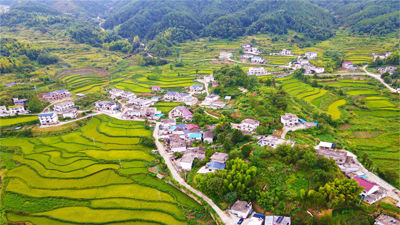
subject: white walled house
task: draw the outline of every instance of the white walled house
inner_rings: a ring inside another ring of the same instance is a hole
[[[298,60],[297,62],[302,65],[306,65],[310,64],[308,60],[302,59]]]
[[[161,125],[163,129],[168,129],[172,126],[175,126],[176,124],[176,119],[164,119],[162,120],[161,121]]]
[[[169,100],[175,100],[179,98],[179,94],[181,93],[174,91],[166,91],[168,92],[164,95],[164,99]]]
[[[26,112],[23,106],[19,105],[13,105],[15,106],[10,106],[9,105],[8,110],[10,114],[10,115],[14,115],[18,113],[18,114],[22,114],[26,113]]]
[[[292,50],[283,49],[280,53],[280,55],[285,55],[290,56],[294,54],[290,51]]]
[[[204,76],[204,78],[203,78],[205,82],[210,83],[208,82],[213,82],[214,80],[213,74],[208,75],[210,76]]]
[[[5,107],[7,106],[2,105],[4,106],[0,106],[0,114],[7,114],[8,112],[7,108]]]
[[[324,67],[317,67],[314,69],[315,73],[323,73],[325,69]]]
[[[248,73],[247,71],[247,75],[265,75],[267,74],[267,70],[265,68],[261,67],[256,68],[250,67]]]
[[[68,101],[64,102],[58,103],[54,105],[54,110],[57,112],[61,112],[74,107],[74,102],[70,101]]]
[[[295,126],[297,124],[299,120],[297,116],[292,114],[293,113],[286,113],[285,115],[281,115],[281,123],[285,126],[290,126],[288,127]]]
[[[362,177],[357,177],[359,176],[352,178],[354,179],[359,183],[359,187],[363,187],[365,188],[361,194],[363,197],[364,195],[364,201],[365,201],[370,204],[372,204],[381,199],[382,199],[388,195],[388,190],[379,186],[378,184],[371,182],[368,181]]]
[[[262,59],[264,58],[257,56],[255,56],[251,58],[251,62],[254,63],[265,63],[265,59]]]
[[[226,104],[225,102],[218,101],[214,101],[214,103],[213,101],[209,107],[213,109],[216,109],[223,108],[227,105]]]
[[[203,92],[204,90],[204,89],[203,85],[193,85],[189,87],[189,90],[192,92]]]
[[[213,94],[208,96],[205,98],[205,100],[210,102],[217,101],[220,97],[220,96]]]
[[[113,99],[117,97],[121,96],[122,92],[123,93],[125,92],[122,90],[113,88],[113,90],[112,88],[109,92],[110,96],[109,97]]]
[[[78,111],[75,109],[69,109],[65,110],[62,114],[63,118],[69,118],[67,117],[72,118],[76,118],[78,114]]]
[[[254,132],[256,128],[260,125],[260,121],[255,120],[251,119],[246,119],[242,121],[239,127],[240,127],[241,130],[245,131]]]
[[[262,147],[266,146],[267,145],[273,148],[277,148],[278,146],[283,144],[286,143],[292,146],[293,147],[295,143],[295,141],[292,141],[270,135],[268,136],[263,138],[258,141],[258,144]]]
[[[58,117],[56,113],[54,112],[50,112],[48,113],[40,113],[39,116],[39,120],[42,126],[43,125],[53,125],[58,123],[59,121],[58,122]]]
[[[305,52],[305,57],[307,57],[309,59],[313,59],[317,57],[318,55],[318,53],[316,52],[307,52],[306,54]]]
[[[108,101],[98,101],[96,102],[95,103],[95,109],[100,111],[105,110],[114,110],[118,107],[116,103]]]
[[[252,203],[250,202],[242,201],[238,200],[232,205],[230,210],[232,214],[237,215],[237,217],[242,218],[247,218],[250,213],[252,210]]]
[[[226,52],[222,52],[219,54],[219,58],[222,59],[228,59],[234,56],[232,55],[234,54]]]

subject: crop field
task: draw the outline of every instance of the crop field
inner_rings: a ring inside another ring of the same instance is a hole
[[[348,91],[347,94],[352,95],[375,95],[379,94],[379,92],[371,90],[355,90],[351,91]]]
[[[320,88],[319,93],[305,97],[306,98],[302,99],[308,102],[314,101],[313,100],[323,96],[328,92],[325,90],[321,89]]]
[[[380,117],[398,117],[400,116],[400,112],[398,111],[381,110],[377,111],[363,111],[355,110],[357,111],[353,111],[358,115],[370,115]]]
[[[381,134],[382,133],[384,132],[378,131],[373,131],[369,132],[365,131],[356,131],[352,133],[354,134],[353,135],[357,138],[374,138]]]
[[[100,89],[100,87],[106,84],[107,77],[103,76],[89,75],[82,75],[76,74],[78,75],[73,75],[67,76],[61,79],[65,84],[66,82],[66,88],[71,91],[75,93],[88,93],[101,90]]]
[[[339,119],[341,115],[341,112],[340,112],[338,107],[343,105],[346,104],[346,100],[342,99],[342,100],[335,101],[335,102],[330,105],[329,105],[328,109],[328,113],[332,115],[332,119],[335,120]]]
[[[368,100],[370,101],[365,101],[368,106],[368,107],[373,108],[381,108],[390,107],[394,107],[396,106],[391,103],[385,100]]]
[[[27,117],[10,118],[5,118],[7,119],[1,118],[0,121],[0,127],[3,126],[8,126],[21,123],[33,121],[38,120],[38,117],[36,116],[25,116]]]
[[[169,110],[170,111],[175,107],[183,103],[175,102],[158,102],[158,103],[153,106],[158,108],[157,109],[161,111],[163,114],[168,115]]]
[[[148,163],[156,159],[148,147],[139,144],[140,138],[151,135],[151,131],[144,129],[144,122],[122,121],[104,116],[94,118],[84,126],[79,131],[60,136],[23,139],[1,139],[1,146],[16,146],[22,149],[22,154],[15,154],[9,158],[14,165],[4,174],[8,181],[3,189],[4,197],[1,202],[6,211],[6,218],[13,222],[24,222],[28,221],[34,224],[46,224],[65,225],[81,223],[94,224],[146,224],[150,225],[161,224],[187,224],[187,213],[195,211],[202,214],[205,210],[198,203],[174,187],[158,179],[148,175]],[[24,214],[12,214],[18,211]]]

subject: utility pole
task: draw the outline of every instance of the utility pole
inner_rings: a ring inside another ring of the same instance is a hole
[[[119,158],[120,167],[123,168],[122,165],[121,160]]]
[[[372,171],[373,174],[374,169],[374,165]]]
[[[95,146],[95,140],[93,136],[93,142]]]

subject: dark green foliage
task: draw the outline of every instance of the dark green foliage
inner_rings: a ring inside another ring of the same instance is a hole
[[[208,36],[226,38],[231,37],[235,38],[244,34],[244,30],[240,21],[237,17],[231,16],[225,16],[219,18],[215,21],[206,27],[205,28],[203,32],[203,36]]]
[[[352,25],[351,31],[354,33],[362,35],[364,34],[377,35],[384,35],[392,32],[397,31],[400,26],[400,22],[399,13],[398,11],[379,16],[375,18],[364,19],[353,26]]]
[[[140,141],[140,145],[141,144],[148,147],[154,148],[156,147],[155,145],[155,141],[154,137],[150,136],[143,136],[145,137],[141,137]]]
[[[241,149],[242,153],[245,158],[248,158],[252,150],[252,146],[250,145],[244,145]]]
[[[43,106],[41,102],[36,95],[32,94],[28,99],[29,100],[28,103],[28,108],[31,112],[32,113],[39,113],[43,110],[45,106]]]
[[[241,86],[245,88],[249,89],[253,88],[251,87],[257,84],[253,83],[250,83],[250,81],[255,82],[257,81],[250,80],[246,73],[244,72],[240,66],[236,66],[230,67],[227,65],[216,71],[215,72],[215,79],[219,81],[220,85],[215,89],[215,93],[219,94],[224,87],[234,87]]]
[[[45,52],[42,52],[38,57],[37,59],[39,64],[45,65],[49,65],[57,63],[59,61],[59,57]]]

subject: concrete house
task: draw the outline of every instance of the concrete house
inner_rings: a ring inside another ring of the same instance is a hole
[[[309,59],[313,59],[317,57],[318,55],[318,53],[316,52],[307,52],[306,54],[305,52],[305,57],[307,57]]]
[[[318,149],[317,152],[317,157],[319,156],[323,156],[329,159],[331,158],[334,159],[337,165],[341,165],[345,163],[347,158],[347,152],[345,151],[338,151],[327,149]]]
[[[203,78],[205,82],[209,83],[210,82],[214,82],[214,79],[213,74],[208,75],[210,76],[204,76],[204,78]]]
[[[175,134],[172,134],[170,140],[170,145],[171,151],[176,152],[182,152],[186,151],[186,141],[182,139],[181,138],[179,135]]]
[[[354,66],[352,62],[348,61],[342,63],[342,68],[349,69],[349,68],[353,68]]]
[[[284,126],[288,126],[291,127],[296,125],[299,121],[299,120],[297,116],[292,114],[293,113],[286,113],[285,115],[281,115],[281,122]]]
[[[244,60],[250,59],[254,56],[250,54],[245,54],[241,56],[241,59]]]
[[[254,63],[265,63],[266,62],[264,58],[263,60],[263,58],[259,56],[255,56],[251,58],[251,62]]]
[[[64,102],[63,102],[55,104],[53,109],[57,112],[61,112],[65,110],[70,109],[74,107],[74,102],[70,101],[66,101]]]
[[[227,103],[219,101],[215,101],[211,103],[210,108],[216,109],[223,108],[227,105],[225,104]]]
[[[264,146],[269,146],[273,148],[277,148],[278,146],[286,143],[287,144],[291,145],[293,147],[295,143],[295,141],[287,140],[279,137],[275,137],[275,136],[270,135],[268,136],[263,138],[258,141],[258,144],[263,147]]]
[[[203,92],[204,88],[203,89],[203,85],[193,85],[189,87],[189,90],[192,92]]]
[[[168,92],[164,95],[164,99],[169,100],[176,100],[178,98],[179,94],[179,92],[173,91],[166,91]]]
[[[319,143],[320,144],[314,147],[317,150],[322,149],[327,150],[331,150],[335,148],[335,145],[332,143],[326,142],[322,142],[322,141]]]
[[[264,225],[291,225],[291,217],[277,216],[273,215],[275,216],[267,216],[265,217],[265,221]]]
[[[19,105],[15,105],[13,106],[9,106],[8,109],[8,113],[9,111],[10,115],[14,115],[18,113],[18,114],[22,114],[26,113],[26,112],[23,106]]]
[[[211,102],[216,101],[221,97],[215,94],[211,94],[213,95],[206,96],[205,100]]]
[[[50,112],[48,113],[40,113],[39,116],[39,120],[42,126],[43,125],[53,125],[58,123],[59,121],[58,122],[58,117],[56,113],[54,112]]]
[[[26,101],[28,100],[25,98],[23,99],[13,98],[13,101],[14,105],[19,105],[24,106]]]
[[[251,213],[253,211],[252,204],[251,202],[237,200],[231,207],[230,210],[231,213],[238,216],[240,218],[247,218]]]
[[[234,56],[232,55],[234,54],[226,52],[222,52],[219,54],[219,58],[222,59],[228,59]]]
[[[252,46],[249,44],[244,44],[243,43],[242,48],[250,48]]]
[[[164,129],[169,129],[171,127],[176,125],[176,119],[163,119],[162,121],[161,119],[161,124],[160,126]]]
[[[301,65],[306,65],[310,64],[308,60],[303,59],[299,59],[297,62]]]
[[[64,89],[60,89],[62,90],[53,91],[53,92],[46,93],[43,95],[43,99],[46,101],[52,102],[58,100],[64,99],[70,97],[71,97],[71,93],[68,91]]]
[[[0,114],[7,114],[8,112],[7,108],[5,107],[7,106],[2,105],[4,106],[0,106]]]
[[[317,73],[323,73],[325,69],[324,67],[315,67],[314,72]]]
[[[122,92],[123,93],[125,92],[122,90],[113,88],[113,90],[112,88],[109,92],[110,96],[109,97],[113,99],[117,97],[121,96]]]
[[[124,99],[135,99],[137,97],[134,93],[130,92],[125,92],[121,93],[120,97]]]
[[[211,144],[213,141],[213,139],[214,135],[212,131],[205,131],[203,135],[203,141],[209,143],[207,144]]]
[[[151,89],[153,91],[161,91],[161,87],[159,86],[152,86]]]
[[[118,108],[117,104],[115,102],[105,101],[99,101],[95,102],[95,109],[100,111],[105,110],[114,110]]]
[[[382,213],[382,214],[378,216],[375,220],[375,221],[374,225],[398,225],[400,224],[400,220],[399,220],[395,218]]]
[[[250,67],[248,73],[247,71],[247,75],[264,75],[268,74],[267,70],[265,68],[261,67],[256,68]]]
[[[289,56],[295,55],[290,51],[292,50],[283,49],[280,53],[280,55],[284,55]]]
[[[148,107],[154,105],[155,103],[152,99],[142,98],[133,98],[126,102],[128,104],[139,107]]]
[[[76,118],[78,114],[78,111],[75,109],[73,108],[69,108],[71,109],[64,110],[62,114],[63,118]]]
[[[221,163],[225,163],[227,161],[228,157],[229,154],[227,153],[216,152],[211,156],[210,160],[211,158],[211,161],[213,161]]]
[[[242,120],[240,125],[239,128],[241,130],[245,131],[254,132],[255,129],[260,125],[260,121],[255,120],[251,119],[246,119]]]
[[[172,116],[176,118],[181,117],[182,117],[187,121],[192,121],[193,119],[193,115],[192,113],[187,107],[183,106],[178,106],[171,110]]]
[[[362,177],[356,177],[352,178],[354,179],[359,183],[359,187],[363,187],[365,188],[361,195],[364,196],[364,201],[365,201],[370,204],[372,204],[387,196],[388,194],[388,190],[379,186],[378,184],[371,182],[368,181]]]

